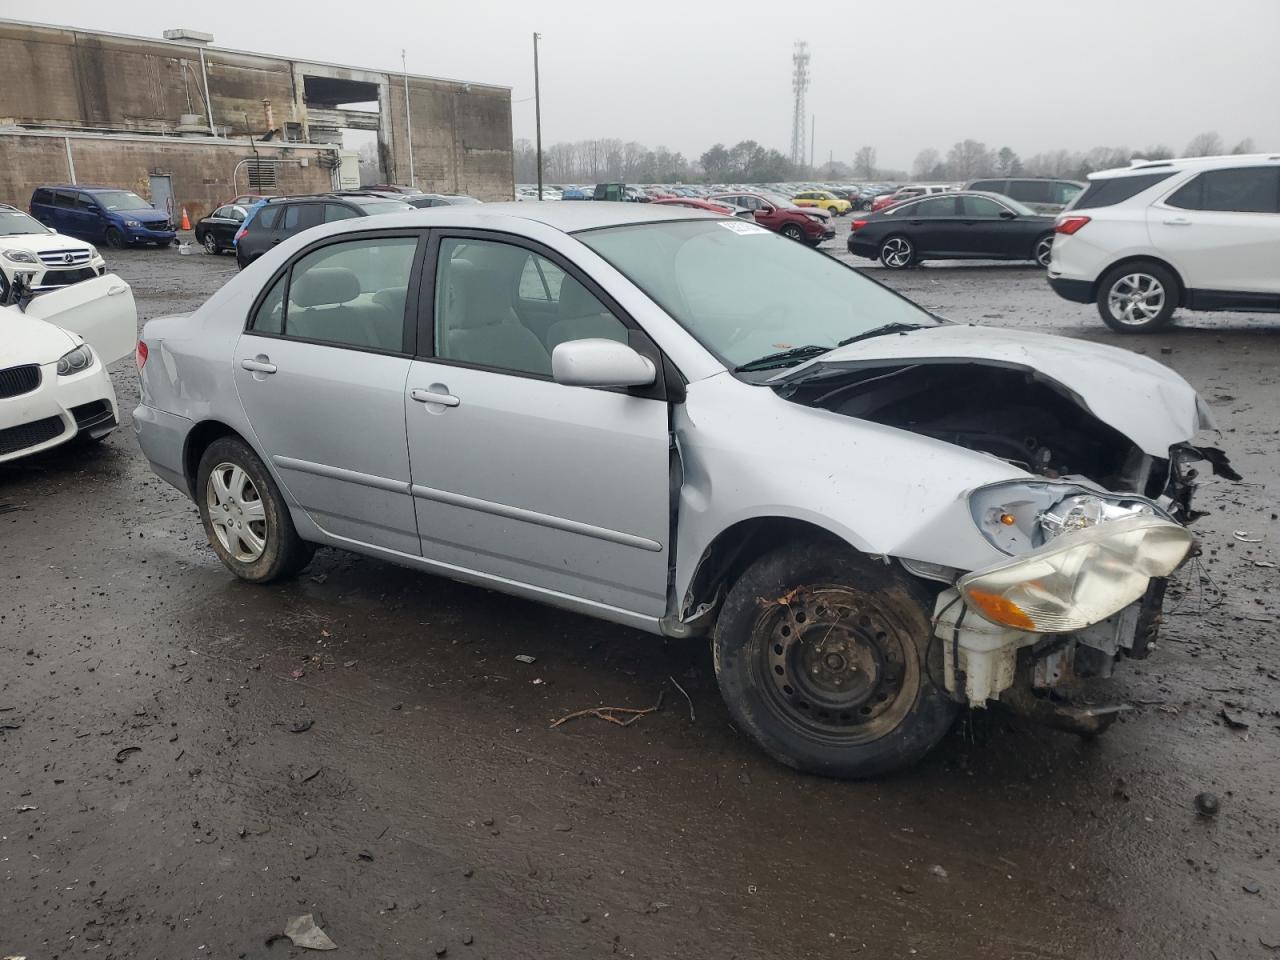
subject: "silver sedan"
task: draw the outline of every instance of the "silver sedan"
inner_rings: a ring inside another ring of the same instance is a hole
[[[191,316],[150,320],[139,344],[141,403],[134,415],[140,445],[156,472],[194,499],[213,549],[236,576],[260,584],[297,573],[319,545],[341,548],[603,618],[661,636],[711,638],[718,680],[736,725],[775,758],[798,768],[838,776],[869,776],[914,762],[942,738],[959,708],[999,701],[1083,733],[1098,733],[1112,714],[1070,705],[1068,680],[1147,653],[1158,622],[1164,579],[1189,556],[1193,460],[1231,467],[1196,434],[1212,426],[1195,392],[1177,375],[1144,356],[1089,343],[947,323],[839,262],[742,220],[653,205],[524,203],[442,208],[322,225],[286,240],[232,280]]]

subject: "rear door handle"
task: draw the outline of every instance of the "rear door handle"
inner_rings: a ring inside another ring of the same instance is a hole
[[[242,368],[249,371],[266,374],[273,374],[277,372],[277,366],[264,360],[246,358],[241,361]]]
[[[457,397],[447,393],[438,393],[419,388],[413,388],[410,393],[411,398],[417,402],[442,405],[448,407],[456,407],[460,405],[460,401]]]
[[[108,296],[115,296],[123,294],[127,291],[127,287],[119,285],[110,287],[108,291]]]
[[[1187,226],[1191,225],[1191,221],[1186,218],[1172,218],[1163,220],[1164,225],[1177,226]]]

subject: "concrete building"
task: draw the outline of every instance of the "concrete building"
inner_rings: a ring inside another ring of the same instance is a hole
[[[363,130],[377,152],[365,174],[378,182],[411,183],[428,192],[465,193],[487,200],[511,199],[514,190],[510,88],[414,75],[407,76],[409,115],[406,121],[406,75],[218,48],[209,35],[187,30],[166,30],[165,40],[119,35],[0,19],[0,201],[24,207],[39,184],[72,182],[129,187],[159,206],[170,203],[176,219],[185,206],[193,221],[234,194],[319,192],[354,183],[354,157],[342,149],[343,130]]]

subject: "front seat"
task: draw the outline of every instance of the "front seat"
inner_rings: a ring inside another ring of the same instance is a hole
[[[294,337],[373,347],[381,346],[374,330],[374,318],[383,308],[356,302],[361,295],[361,285],[355,271],[342,267],[314,267],[302,273],[290,289],[291,304],[287,316],[287,332]]]
[[[546,375],[551,375],[550,355],[535,335],[521,324],[510,304],[502,276],[462,259],[451,260],[447,272],[448,288],[442,311],[443,340],[448,358],[479,365]]]
[[[626,329],[583,285],[571,277],[565,276],[560,289],[559,304],[560,319],[550,327],[547,333],[547,350],[552,353],[558,344],[579,339],[601,338],[626,343]]]

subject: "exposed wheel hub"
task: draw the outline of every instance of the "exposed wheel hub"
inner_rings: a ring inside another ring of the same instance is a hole
[[[903,691],[906,675],[904,651],[897,630],[880,620],[875,610],[860,610],[850,591],[831,588],[787,598],[773,613],[766,660],[772,690],[780,705],[804,718],[807,725],[850,732],[865,731],[893,706]]]

